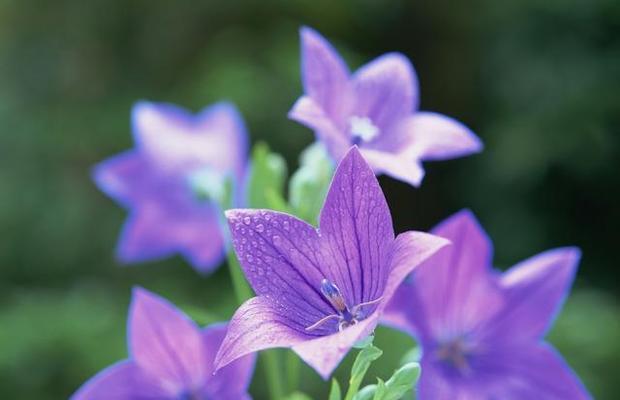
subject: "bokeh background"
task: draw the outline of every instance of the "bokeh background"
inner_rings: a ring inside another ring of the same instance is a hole
[[[473,209],[494,239],[496,264],[502,268],[550,247],[573,244],[582,247],[584,255],[576,285],[550,336],[597,399],[615,399],[620,391],[620,322],[618,245],[620,218],[620,84],[620,3],[616,0],[475,0],[471,2],[375,0],[172,1],[80,0],[0,0],[0,399],[66,399],[87,377],[125,355],[125,323],[131,285],[138,284],[165,296],[200,319],[229,317],[235,306],[226,268],[204,279],[179,258],[126,268],[118,266],[112,253],[125,213],[96,189],[89,177],[91,165],[131,146],[129,107],[138,99],[174,102],[195,110],[220,99],[233,100],[245,115],[253,141],[263,140],[287,159],[290,172],[296,168],[298,153],[313,140],[312,132],[286,119],[286,112],[300,93],[298,28],[306,23],[329,37],[354,68],[383,52],[399,50],[412,59],[420,77],[423,109],[443,112],[464,122],[483,138],[486,148],[482,155],[427,165],[427,177],[421,190],[381,177],[398,229],[426,229],[464,206]],[[387,378],[411,340],[399,333],[380,329],[377,340],[386,353],[368,375]],[[325,398],[325,387],[313,372],[304,367],[303,389],[317,398]],[[251,388],[257,399],[266,398],[260,373]]]

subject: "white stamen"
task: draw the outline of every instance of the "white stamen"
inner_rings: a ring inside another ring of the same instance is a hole
[[[350,132],[354,139],[360,139],[364,142],[369,142],[373,140],[380,132],[379,128],[375,125],[373,123],[371,119],[367,117],[352,116],[349,118]]]

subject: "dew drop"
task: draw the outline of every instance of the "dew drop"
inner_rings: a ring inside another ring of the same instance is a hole
[[[256,227],[256,231],[260,233],[264,231],[264,225],[262,224],[258,224]]]
[[[249,216],[247,216],[243,218],[243,222],[247,225],[249,225],[251,222],[251,220]]]

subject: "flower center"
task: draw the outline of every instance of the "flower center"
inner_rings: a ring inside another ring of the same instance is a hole
[[[463,374],[467,374],[472,370],[468,359],[472,349],[470,344],[462,336],[443,343],[436,349],[435,356],[446,364]]]
[[[321,292],[334,308],[337,312],[337,314],[331,314],[321,319],[312,325],[305,328],[308,331],[317,329],[325,323],[331,320],[338,320],[338,328],[340,332],[345,328],[354,325],[366,317],[366,312],[365,307],[373,305],[377,303],[382,299],[380,298],[370,301],[361,303],[351,308],[348,307],[344,298],[338,287],[332,282],[327,279],[322,279],[320,288]]]
[[[207,400],[205,397],[196,392],[192,391],[185,391],[178,395],[177,400]]]
[[[226,175],[219,171],[218,171],[211,167],[203,167],[190,172],[186,177],[188,185],[195,199],[201,202],[214,201],[221,202],[227,194],[226,181]]]
[[[354,144],[366,143],[372,141],[380,133],[380,129],[374,124],[371,119],[367,117],[352,116],[349,118],[350,132],[353,139]]]

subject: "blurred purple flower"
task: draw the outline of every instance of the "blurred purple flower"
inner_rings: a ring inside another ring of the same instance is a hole
[[[352,148],[337,168],[320,216],[320,230],[291,215],[268,210],[230,210],[226,212],[231,229],[234,247],[245,275],[258,296],[246,301],[236,312],[229,325],[229,329],[216,358],[216,368],[222,367],[241,356],[264,349],[276,347],[290,347],[324,378],[328,377],[355,342],[367,336],[376,326],[379,315],[399,283],[413,268],[449,242],[428,234],[410,231],[399,235],[395,238],[389,209],[380,187],[372,171],[356,147]]]
[[[561,248],[547,251],[522,262],[503,274],[491,269],[492,244],[470,211],[462,211],[440,224],[431,233],[450,239],[453,244],[417,268],[411,279],[400,285],[382,317],[387,324],[407,331],[418,339],[423,350],[421,379],[419,385],[419,399],[586,399],[590,397],[585,388],[559,355],[543,338],[560,308],[573,280],[580,256],[578,248]]]
[[[302,77],[305,94],[298,100],[289,113],[289,117],[313,129],[318,140],[324,142],[333,158],[339,160],[353,143],[357,145],[376,173],[384,173],[418,187],[424,176],[421,161],[443,160],[467,155],[481,151],[483,146],[479,138],[466,127],[452,118],[436,113],[418,111],[419,98],[417,77],[408,59],[400,53],[387,53],[364,66],[351,75],[343,60],[327,41],[315,31],[309,28],[301,28]]]
[[[239,187],[246,167],[248,140],[245,126],[236,108],[231,104],[219,103],[193,115],[181,108],[168,104],[140,102],[133,107],[132,120],[135,148],[104,161],[95,167],[94,179],[100,189],[118,202],[130,212],[118,244],[117,253],[120,260],[127,263],[139,262],[164,258],[179,251],[198,271],[208,272],[218,266],[224,254],[224,242],[219,222],[220,211],[214,199],[224,194],[227,178],[235,182],[237,202],[241,199]]]
[[[216,352],[225,336],[226,324],[214,324],[201,329],[183,313],[166,300],[143,289],[134,289],[128,324],[128,342],[130,358],[110,366],[86,382],[71,399],[76,400],[128,400],[151,399],[171,400],[190,399],[227,399],[234,400],[251,398],[247,391],[253,373],[255,356],[247,356],[214,373],[213,363]]]

